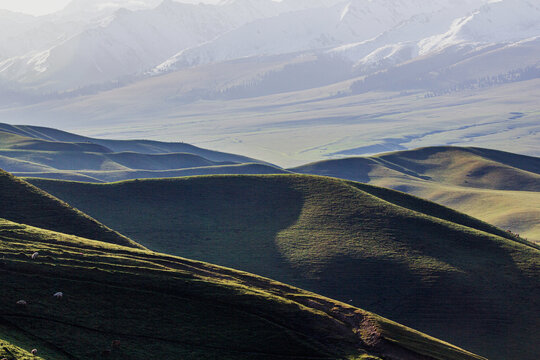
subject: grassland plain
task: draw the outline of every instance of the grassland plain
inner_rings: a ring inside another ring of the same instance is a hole
[[[536,335],[540,327],[539,283],[540,253],[538,246],[522,240],[488,224],[431,202],[395,191],[358,183],[323,177],[298,175],[273,175],[269,176],[217,176],[131,181],[108,184],[95,184],[35,179],[32,183],[68,202],[151,249],[226,266],[262,275],[362,307],[493,359],[535,359],[539,351]]]
[[[358,308],[258,276],[209,264],[127,247],[81,238],[0,219],[0,275],[2,290],[0,301],[0,354],[9,360],[46,359],[68,360],[109,358],[114,359],[342,359],[478,360],[485,359],[471,353]],[[28,355],[29,349],[37,349],[40,357]],[[61,299],[52,296],[57,291],[63,291]],[[37,250],[41,255],[34,259],[29,256]],[[25,299],[26,305],[16,304]]]
[[[430,147],[406,151],[393,152],[369,157],[358,157],[321,161],[291,169],[294,172],[337,177],[400,190],[453,208],[505,229],[509,229],[534,242],[540,243],[540,158],[481,148],[445,147]]]

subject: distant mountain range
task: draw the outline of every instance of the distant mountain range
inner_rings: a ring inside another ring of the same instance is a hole
[[[119,86],[148,77],[205,64],[289,54],[286,63],[297,71],[308,73],[299,82],[314,76],[332,82],[360,77],[354,91],[378,89],[385,84],[374,86],[367,75],[388,71],[387,77],[397,78],[399,88],[415,88],[422,86],[438,90],[484,77],[504,75],[512,71],[538,70],[540,24],[540,7],[530,0],[475,1],[451,1],[387,0],[307,1],[235,0],[222,2],[218,5],[184,4],[169,0],[148,2],[143,7],[139,1],[107,2],[75,1],[59,13],[37,18],[6,12],[0,14],[5,30],[0,36],[0,78],[5,88],[18,94],[17,98],[29,100],[24,94],[59,96],[66,92],[95,91]],[[245,80],[241,85],[253,87],[253,82],[261,82],[260,87],[267,88],[268,82],[281,83],[280,74],[261,67],[255,77]],[[413,65],[429,70],[420,84],[414,77],[404,78]],[[333,73],[346,62],[349,71],[330,78],[324,72]],[[223,90],[207,84],[203,92],[216,96]],[[313,58],[322,63],[313,69]],[[483,72],[477,72],[479,62],[482,66]],[[315,81],[308,86],[321,85]]]

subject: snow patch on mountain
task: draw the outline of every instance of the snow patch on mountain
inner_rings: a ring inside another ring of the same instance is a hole
[[[500,0],[502,1],[493,2],[486,4],[473,13],[455,20],[447,32],[427,38],[420,42],[421,53],[424,54],[450,46],[462,43],[490,43],[516,41],[540,35],[540,5],[537,1],[523,0]]]

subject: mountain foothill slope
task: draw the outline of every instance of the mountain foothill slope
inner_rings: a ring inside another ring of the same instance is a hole
[[[538,352],[535,337],[538,327],[538,272],[539,248],[500,229],[439,205],[395,191],[331,178],[300,175],[270,175],[266,176],[219,176],[130,181],[110,184],[95,184],[34,179],[32,183],[68,202],[151,249],[248,271],[291,284],[365,308],[493,359],[521,358],[533,360]]]
[[[108,358],[119,359],[175,358],[192,359],[253,359],[346,359],[479,360],[483,358],[353,306],[254,275],[205,263],[84,238],[0,219],[0,276],[2,287],[0,302],[0,355],[8,359],[55,359],[62,360]],[[33,199],[36,207],[48,200],[36,197],[32,187],[27,185],[26,190],[18,193],[19,197]],[[19,186],[23,182],[9,176],[1,188],[10,183]],[[63,214],[54,212],[49,219],[49,225],[61,219]],[[29,213],[31,209],[21,207],[20,212]]]
[[[456,147],[429,147],[382,154],[369,157],[356,157],[321,161],[290,169],[295,172],[329,176],[372,184],[391,188],[413,194],[453,208],[520,235],[534,242],[540,242],[540,158],[527,156],[489,149]]]

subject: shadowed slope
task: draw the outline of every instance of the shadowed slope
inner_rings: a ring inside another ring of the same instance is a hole
[[[495,359],[515,358],[534,359],[538,350],[533,337],[540,325],[536,315],[540,310],[536,300],[540,295],[538,277],[540,251],[531,244],[521,242],[505,232],[467,216],[432,203],[397,192],[323,177],[287,175],[283,176],[222,176],[136,181],[108,184],[89,184],[57,181],[31,180],[35,184],[69,202],[152,249],[233,267],[267,276],[363,307]]]
[[[84,237],[132,247],[141,247],[141,246],[122,235],[114,231],[81,212],[28,183],[15,177],[0,169],[0,217],[10,220]]]
[[[204,263],[84,239],[0,220],[0,247],[4,256],[0,263],[3,295],[0,299],[0,334],[8,335],[22,347],[35,346],[50,359],[93,359],[106,357],[116,359],[254,359],[370,359],[461,360],[484,359],[475,355],[357,308],[264,278]],[[27,254],[38,250],[41,256],[32,261]],[[64,296],[58,300],[51,295],[61,290]],[[20,299],[26,299],[26,307],[15,304]]]
[[[323,161],[305,165],[290,170],[295,172],[328,176],[363,182],[407,192],[437,202],[517,233],[536,242],[540,242],[540,159],[501,151],[476,148],[442,147],[431,147],[407,151],[403,151],[368,157],[358,157]]]

